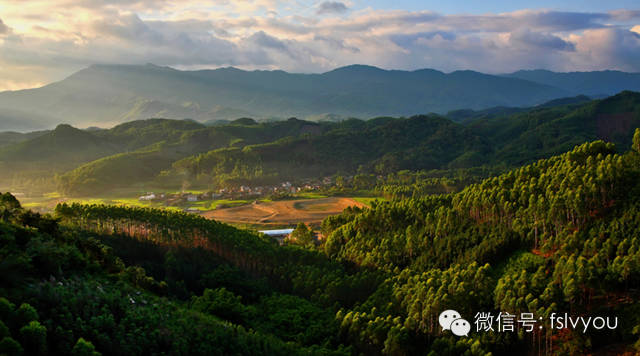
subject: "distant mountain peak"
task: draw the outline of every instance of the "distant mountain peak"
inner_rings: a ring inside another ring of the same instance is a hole
[[[325,74],[332,73],[343,73],[347,72],[354,73],[371,73],[378,72],[376,73],[384,72],[388,71],[374,66],[369,65],[357,64],[352,64],[354,65],[349,65],[341,67],[335,69],[325,73]]]
[[[60,131],[71,130],[75,130],[77,129],[68,124],[63,123],[58,125],[57,125],[54,131]]]

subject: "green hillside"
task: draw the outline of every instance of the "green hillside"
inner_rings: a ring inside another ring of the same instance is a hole
[[[394,119],[382,118],[367,121],[349,120],[320,135],[291,138],[265,144],[218,150],[181,160],[173,164],[176,172],[188,173],[191,177],[209,175],[210,181],[240,182],[263,177],[283,180],[331,175],[338,173],[351,174],[362,172],[385,174],[405,169],[418,170],[469,168],[485,165],[504,165],[512,167],[563,152],[582,142],[599,139],[610,141],[625,147],[629,145],[634,128],[640,126],[640,93],[624,92],[612,97],[580,105],[575,104],[535,108],[519,113],[476,118],[466,125],[457,124],[436,115]]]
[[[124,234],[113,235],[94,232],[74,224],[68,211],[55,218],[24,210],[11,194],[0,194],[0,353],[8,355],[110,355],[155,354],[226,355],[235,354],[274,355],[348,355],[350,350],[339,346],[334,334],[337,329],[331,312],[321,308],[320,304],[292,294],[264,277],[256,278],[224,257],[211,251],[189,247],[168,247],[162,244],[147,243]],[[206,235],[213,241],[245,240],[248,245],[262,248],[265,254],[274,247],[253,234],[210,221]],[[350,277],[336,264],[325,261],[307,265],[343,278]],[[291,261],[308,253],[290,250]],[[137,211],[126,211],[131,218]],[[170,215],[175,220],[184,216]],[[317,262],[324,259],[315,254]],[[299,322],[292,325],[290,317]],[[65,219],[64,225],[59,224],[59,219]]]
[[[482,167],[504,170],[567,151],[582,142],[600,139],[625,147],[631,143],[632,130],[640,125],[640,93],[623,92],[610,98],[582,103],[582,99],[560,101],[524,110],[497,110],[483,113],[462,111],[452,114],[458,123],[435,114],[414,116],[407,118],[380,117],[368,120],[350,119],[339,121],[310,122],[293,118],[281,121],[261,122],[245,118],[209,127],[190,120],[147,119],[121,124],[110,129],[80,130],[61,124],[57,129],[0,149],[0,162],[8,173],[1,177],[6,187],[30,181],[24,178],[53,180],[55,173],[59,190],[66,195],[96,195],[115,188],[155,186],[178,189],[185,185],[204,188],[226,186],[276,184],[286,180],[317,179],[327,176],[365,174],[387,175],[401,170],[420,171],[449,171]],[[42,185],[39,180],[30,183]]]
[[[67,125],[58,125],[56,129],[43,135],[34,138],[0,150],[0,161],[15,164],[35,162],[51,165],[61,165],[60,169],[62,169],[117,152],[117,146],[108,140],[99,138],[89,132],[77,129]]]
[[[9,131],[7,132],[0,132],[0,149],[3,147],[8,146],[25,141],[43,135],[47,133],[47,131],[37,131],[26,133],[22,133]]]
[[[361,166],[367,171],[375,171],[383,173],[401,169],[421,169],[440,168],[449,164],[453,165],[475,155],[479,155],[489,149],[483,140],[461,125],[436,116],[418,116],[407,119],[378,118],[367,121],[353,120],[337,125],[333,125],[332,129],[321,135],[305,135],[296,138],[290,137],[275,142],[238,148],[222,149],[182,160],[173,164],[177,171],[186,172],[192,176],[211,174],[211,178],[227,176],[231,179],[246,179],[273,176],[283,180],[304,177],[316,177],[330,175],[340,172],[354,172]]]
[[[460,193],[373,204],[371,209],[349,211],[323,221],[323,231],[328,237],[324,245],[325,252],[334,259],[365,267],[383,269],[393,275],[366,302],[351,310],[345,310],[337,315],[345,338],[355,344],[387,353],[390,344],[405,354],[426,353],[430,350],[436,354],[476,354],[481,349],[497,354],[547,353],[556,355],[593,354],[606,350],[636,354],[631,345],[639,340],[635,332],[640,324],[637,311],[640,306],[636,287],[640,279],[638,248],[640,232],[640,175],[640,129],[634,139],[634,151],[616,155],[614,145],[598,141],[578,146],[570,152],[528,165],[468,187]],[[527,312],[548,321],[552,313],[618,317],[619,327],[614,330],[550,330],[548,324],[527,334],[522,328],[517,332],[475,332],[475,324],[466,345],[439,330],[436,319],[440,311],[451,308],[470,318],[482,311],[496,315],[507,312],[517,316]]]
[[[640,281],[640,129],[635,132],[632,151],[600,141],[582,144],[563,154],[544,159],[472,185],[457,193],[375,203],[368,209],[349,208],[340,215],[327,218],[321,226],[325,239],[319,246],[280,245],[266,237],[185,212],[103,205],[58,204],[53,217],[25,211],[9,193],[0,197],[0,295],[0,352],[15,354],[77,354],[81,350],[111,354],[150,353],[308,355],[429,355],[598,354],[604,351],[633,354],[640,350],[637,285]],[[455,309],[472,324],[479,313],[522,315],[531,312],[534,328],[516,324],[513,331],[497,329],[478,331],[473,323],[468,337],[456,336],[438,326],[438,316],[445,309]],[[615,327],[568,327],[558,331],[549,320],[565,313],[572,316],[615,318]]]
[[[120,125],[108,130],[82,130],[66,125],[61,125],[50,131],[21,134],[1,133],[0,137],[6,137],[19,142],[0,147],[0,167],[4,171],[0,176],[0,185],[13,187],[22,190],[32,190],[55,189],[54,175],[66,172],[86,163],[116,154],[134,151],[163,142],[180,140],[183,133],[205,127],[199,124],[187,121],[156,119],[149,119]],[[167,158],[170,162],[183,156]],[[202,150],[207,151],[212,146],[204,146]],[[192,154],[199,151],[188,151]]]
[[[110,130],[100,132],[96,134],[108,138],[112,141],[132,148],[152,142],[157,142],[142,148],[105,157],[80,166],[60,176],[58,180],[60,189],[63,193],[71,195],[95,195],[110,189],[122,187],[129,187],[145,183],[154,182],[158,185],[169,185],[174,188],[180,187],[185,177],[178,175],[158,177],[162,172],[170,169],[173,163],[187,157],[214,149],[226,147],[242,147],[246,145],[273,141],[283,137],[305,134],[320,134],[326,130],[328,126],[294,119],[278,122],[257,124],[253,119],[235,121],[227,125],[206,128],[199,124],[188,121],[158,120],[146,120],[119,125]]]

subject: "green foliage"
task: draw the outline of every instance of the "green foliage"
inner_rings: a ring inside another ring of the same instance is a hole
[[[82,338],[79,338],[71,351],[71,356],[99,356],[102,354],[95,350],[94,346],[91,342],[86,340]]]
[[[17,310],[7,297],[0,299],[1,319],[11,321],[1,333],[16,336],[22,346],[7,336],[0,343],[0,348],[11,354],[20,354],[22,349],[29,355],[48,354],[156,354],[163,353],[208,355],[212,354],[319,355],[344,355],[343,347],[325,341],[335,332],[316,325],[304,336],[292,338],[287,328],[267,330],[271,321],[257,319],[255,310],[263,304],[248,306],[241,305],[240,298],[225,288],[225,284],[249,296],[248,301],[259,301],[255,293],[273,294],[272,288],[253,286],[250,278],[232,269],[231,278],[242,277],[246,282],[229,280],[229,267],[216,271],[218,265],[223,264],[219,257],[214,257],[215,264],[205,264],[211,258],[199,248],[187,247],[176,250],[173,256],[145,254],[145,249],[132,250],[122,256],[140,261],[160,261],[175,278],[190,277],[189,271],[176,271],[175,267],[188,266],[195,263],[211,273],[195,270],[199,283],[219,283],[221,287],[205,290],[204,296],[194,298],[194,308],[173,296],[166,298],[166,284],[151,278],[140,266],[125,266],[112,249],[99,242],[96,237],[111,241],[104,236],[93,234],[76,227],[38,229],[25,226],[46,226],[51,217],[28,213],[22,209],[16,209],[6,222],[0,222],[1,242],[0,261],[11,255],[18,259],[27,284],[0,284],[2,294],[22,302]],[[115,216],[144,219],[147,227],[152,220],[166,228],[188,216],[178,214],[162,217],[163,211],[132,210],[105,210],[101,207],[86,209],[82,220],[89,223],[88,216],[101,217],[101,224],[107,223],[107,211]],[[245,241],[244,252],[259,247],[274,248],[275,244],[262,240],[256,235],[236,230],[228,226],[202,219],[188,222],[221,234],[230,233]],[[59,251],[56,276],[48,270],[39,268],[39,259],[21,258],[43,250],[49,246]],[[218,249],[222,255],[244,269],[254,268],[244,260],[231,258],[231,250],[225,253]],[[333,320],[332,311],[313,306],[313,311],[322,315],[317,320]],[[289,259],[314,259],[296,255],[300,250],[286,250],[294,255],[280,259],[280,263]],[[70,224],[72,220],[72,206],[60,211]],[[225,317],[226,322],[198,310],[212,310]],[[228,236],[226,248],[237,247],[237,239]],[[275,264],[270,267],[279,280],[287,269],[275,270]],[[278,288],[291,289],[291,282],[287,276],[288,282]],[[143,232],[130,226],[126,233]],[[327,269],[318,268],[319,274],[328,275]],[[118,239],[132,239],[123,233],[118,235]],[[320,255],[314,265],[322,266]],[[313,289],[325,290],[322,286],[309,286]],[[194,230],[185,226],[181,233]],[[167,245],[153,244],[161,249]],[[242,325],[231,323],[228,319],[232,319]]]
[[[31,322],[38,320],[38,314],[36,310],[30,304],[24,303],[14,312],[14,321],[17,326],[21,326],[26,325]]]
[[[8,197],[2,201],[5,217],[0,222],[0,262],[12,257],[15,261],[2,267],[10,271],[21,271],[30,287],[16,283],[2,283],[5,300],[0,299],[0,315],[14,322],[32,306],[39,312],[23,318],[28,326],[6,323],[9,334],[22,341],[28,336],[36,340],[38,332],[22,333],[21,328],[46,325],[44,345],[49,352],[69,354],[80,337],[92,341],[96,351],[106,354],[170,353],[223,354],[324,354],[411,355],[415,354],[466,355],[543,353],[556,354],[589,353],[613,344],[632,345],[640,328],[636,287],[640,282],[640,169],[637,152],[618,153],[612,143],[596,141],[579,145],[566,153],[537,161],[480,181],[468,177],[462,169],[452,179],[428,173],[397,172],[380,178],[396,200],[373,202],[368,209],[351,208],[322,222],[321,228],[326,240],[319,250],[280,245],[261,235],[191,214],[161,210],[97,205],[59,204],[53,217],[26,212]],[[546,329],[508,334],[472,332],[470,338],[458,338],[438,326],[438,313],[452,307],[470,319],[478,312],[530,313],[546,319],[551,313],[568,312],[573,315],[620,315],[627,327],[611,331],[567,330],[555,335]],[[423,195],[429,188],[472,184],[435,195]],[[373,177],[362,172],[355,184],[371,188]],[[606,101],[587,109],[609,114],[613,110]],[[297,227],[294,235],[308,235],[309,229],[304,224]],[[250,146],[241,156],[264,148]],[[22,306],[16,309],[8,299]],[[345,125],[365,125],[356,121]]]
[[[120,151],[127,151],[104,157],[82,165],[58,177],[58,189],[68,195],[93,196],[96,192],[121,187],[129,187],[133,184],[153,182],[157,185],[166,185],[177,188],[187,179],[201,184],[201,178],[198,173],[191,175],[168,175],[161,173],[167,171],[173,163],[189,156],[208,151],[221,149],[238,150],[247,145],[268,142],[292,135],[296,136],[309,130],[323,132],[328,126],[294,119],[281,122],[246,125],[241,121],[222,126],[205,128],[198,124],[184,121],[152,119],[123,124],[95,134],[121,147]]]
[[[26,352],[31,355],[42,355],[46,354],[47,350],[47,332],[46,328],[37,321],[30,321],[27,325],[23,326],[20,330],[20,338]]]
[[[338,330],[338,326],[333,314],[326,311],[303,298],[290,295],[273,294],[261,298],[254,311],[252,324],[256,329],[279,335],[285,340],[297,342],[304,345],[321,345],[329,342],[333,343]]]
[[[24,351],[21,345],[17,341],[10,337],[5,337],[0,340],[0,354],[5,355],[17,356],[21,356]]]
[[[9,320],[11,316],[12,316],[15,308],[15,307],[16,306],[9,302],[10,301],[3,297],[0,297],[0,320]]]
[[[305,223],[300,222],[291,234],[290,238],[300,245],[305,246],[313,246],[313,233]]]
[[[10,331],[9,329],[1,319],[0,321],[0,339],[10,336]]]
[[[432,172],[427,180],[408,190],[396,187],[385,195],[402,196],[454,192],[470,181],[455,176],[459,170],[470,172],[474,179],[485,178],[487,171],[504,170],[567,151],[577,144],[598,139],[610,141],[623,148],[631,144],[633,133],[630,128],[639,126],[640,98],[637,93],[623,92],[608,99],[514,110],[500,110],[479,116],[465,111],[453,116],[465,126],[435,114],[393,119],[388,117],[376,118],[366,121],[351,119],[340,122],[312,122],[293,119],[275,122],[259,122],[243,119],[209,128],[191,121],[155,119],[142,120],[119,125],[109,130],[83,131],[64,125],[43,135],[0,149],[0,168],[13,173],[5,178],[6,184],[25,189],[38,190],[53,183],[53,172],[58,173],[56,180],[58,190],[66,195],[95,196],[98,192],[135,185],[180,189],[184,184],[205,188],[228,186],[277,184],[285,180],[309,179],[340,174],[352,176],[352,189],[374,189],[379,176],[392,174],[404,170],[449,172],[443,177]],[[471,169],[481,169],[485,172],[475,172]]]
[[[235,295],[223,287],[214,290],[206,288],[201,297],[193,297],[191,304],[192,308],[201,312],[211,314],[236,323],[242,323],[246,317],[246,311],[244,306],[241,302],[241,298]]]
[[[323,232],[328,235],[324,250],[329,256],[358,265],[384,269],[396,276],[397,281],[389,280],[356,312],[346,310],[341,315],[342,329],[353,343],[366,342],[398,350],[393,340],[403,327],[418,333],[435,334],[438,312],[454,305],[457,310],[468,308],[463,315],[490,310],[515,314],[530,312],[542,317],[561,310],[577,313],[614,313],[611,309],[596,302],[620,294],[629,294],[629,286],[639,283],[640,270],[636,263],[640,230],[640,187],[637,183],[640,176],[640,167],[634,154],[616,155],[613,145],[598,141],[578,146],[568,153],[537,162],[467,187],[460,192],[447,195],[377,203],[369,209],[329,218],[323,223]],[[594,348],[596,342],[606,344],[607,340],[596,335],[583,336],[572,333],[556,352],[572,352]],[[481,276],[472,274],[478,270],[473,264],[489,262]],[[382,338],[369,323],[383,325],[378,328],[392,333]],[[505,340],[487,341],[493,348],[510,343]],[[455,269],[458,263],[470,267],[469,271]],[[399,297],[398,305],[384,303]]]

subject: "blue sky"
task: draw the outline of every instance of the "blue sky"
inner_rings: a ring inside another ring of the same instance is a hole
[[[607,69],[640,72],[640,5],[639,1],[506,1],[310,0],[0,0],[0,91],[34,87],[62,79],[76,71],[95,63],[154,64],[184,69],[197,69],[233,66],[245,69],[280,69],[293,72],[323,72],[349,64],[367,64],[389,69],[406,69],[432,68],[446,72],[467,69],[490,73],[504,73],[524,69],[546,69],[556,71],[586,71]]]
[[[509,12],[523,9],[540,8],[562,11],[606,12],[611,10],[640,8],[638,0],[619,0],[615,1],[593,0],[574,0],[556,1],[550,0],[528,1],[519,0],[505,1],[447,1],[425,0],[396,0],[392,1],[376,0],[370,1],[356,1],[357,7],[364,7],[369,6],[379,9],[403,9],[412,11],[423,10],[430,10],[447,14],[453,14],[466,13],[475,14]]]

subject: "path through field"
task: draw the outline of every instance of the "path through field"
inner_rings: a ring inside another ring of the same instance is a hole
[[[270,225],[295,224],[299,222],[314,223],[319,223],[327,216],[341,213],[346,207],[351,206],[364,207],[365,205],[350,198],[342,198],[332,197],[330,198],[314,199],[292,200],[269,202],[255,202],[251,204],[235,207],[215,210],[204,212],[203,216],[217,220],[226,222]]]

